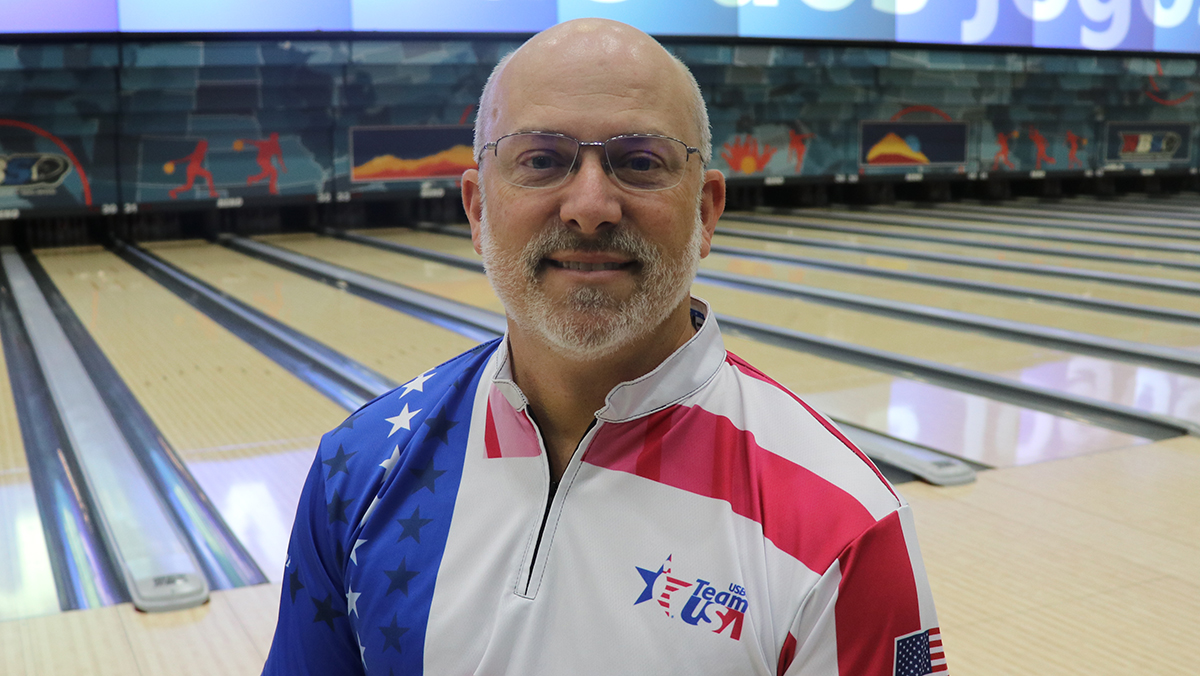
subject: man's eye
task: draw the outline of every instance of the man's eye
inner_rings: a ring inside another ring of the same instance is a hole
[[[526,157],[523,163],[527,167],[532,169],[543,170],[551,169],[562,165],[561,159],[549,154],[540,154]]]
[[[637,172],[644,172],[656,170],[662,167],[662,163],[655,157],[648,155],[633,155],[625,157],[618,165],[622,167]]]

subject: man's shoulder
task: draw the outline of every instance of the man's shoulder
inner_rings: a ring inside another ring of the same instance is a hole
[[[737,386],[715,398],[715,406],[728,410],[719,413],[738,416],[738,425],[754,436],[756,443],[769,453],[842,494],[841,499],[858,503],[876,520],[902,507],[903,501],[867,456],[827,417],[790,390],[736,355],[728,353],[727,362]]]
[[[405,383],[376,397],[352,413],[336,427],[324,435],[318,452],[324,457],[335,457],[339,454],[355,453],[377,447],[402,445],[414,437],[413,432],[433,414],[445,407],[448,397],[460,401],[477,381],[501,339],[495,339],[481,344],[428,370]]]

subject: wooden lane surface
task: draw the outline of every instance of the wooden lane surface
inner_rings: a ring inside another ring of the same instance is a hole
[[[717,235],[713,243],[748,250],[797,255],[823,260],[869,266],[878,269],[934,275],[981,282],[1027,288],[1153,307],[1166,308],[1196,312],[1198,296],[1136,288],[1122,285],[1033,274],[942,263],[892,256],[862,253]],[[1080,266],[1077,261],[1070,267],[1102,270],[1104,266],[1095,261],[1093,266]]]
[[[914,507],[921,546],[937,605],[951,673],[961,676],[1045,675],[1148,673],[1178,676],[1194,674],[1200,653],[1200,527],[1194,515],[1200,513],[1200,438],[1182,437],[1150,445],[1025,467],[983,472],[970,487],[936,488],[914,482],[899,487]]]
[[[0,354],[0,621],[59,612],[59,603],[41,520],[31,482],[6,359]]]
[[[967,240],[953,244],[919,241],[869,234],[857,234],[806,229],[803,222],[796,222],[794,226],[738,222],[734,214],[722,219],[720,227],[748,231],[754,231],[815,239],[886,247],[899,250],[939,253],[1012,262],[1065,267],[1156,278],[1195,281],[1197,273],[1193,271],[1134,263],[1127,263],[1087,259],[1061,255],[1002,250],[989,247],[985,242],[973,243]],[[833,223],[839,225],[861,227],[877,232],[885,232],[889,227],[874,224]],[[1103,254],[1134,257],[1126,250],[1114,247],[1101,247]],[[1148,252],[1146,258],[1179,259],[1168,252]],[[899,233],[917,235],[916,228],[899,227]],[[1026,239],[1022,246],[1051,246]],[[1200,256],[1192,254],[1197,261],[1189,259],[1184,262],[1200,262]]]
[[[832,416],[993,466],[1006,466],[1142,443],[1142,439],[957,391],[892,376],[840,362],[726,335],[725,340],[728,349],[765,369],[774,378]],[[308,236],[273,240],[289,249],[400,283],[418,286],[434,294],[494,309],[500,307],[484,275],[344,241]],[[464,256],[474,256],[470,242],[462,238],[407,230],[371,231],[376,236],[401,243]],[[444,288],[435,282],[443,278],[450,282]]]
[[[1178,230],[1148,227],[1146,231],[1155,235],[1097,230],[1089,231],[1058,227],[1049,223],[1030,224],[974,219],[971,213],[937,209],[932,211],[913,213],[883,212],[867,212],[872,216],[880,216],[909,225],[890,225],[868,221],[861,223],[887,228],[894,233],[906,230],[919,230],[922,234],[945,233],[952,237],[974,240],[986,239],[1011,243],[1036,241],[1028,237],[995,235],[981,230],[1010,228],[1012,232],[1039,236],[1072,237],[1119,240],[1130,244],[1128,248],[1137,252],[1129,255],[1155,257],[1154,248],[1141,253],[1140,245],[1178,244],[1187,247],[1194,247],[1198,244],[1195,238],[1169,236],[1183,234]],[[1047,246],[1087,247],[1083,250],[1098,252],[1108,251],[1123,252],[1123,247],[1088,245],[1045,239],[1040,243]],[[1196,260],[1197,254],[1163,252],[1166,256],[1178,255],[1180,260]],[[994,211],[992,215],[1003,216],[1004,212]],[[820,218],[820,212],[815,212],[810,216]],[[947,231],[941,227],[954,228]]]
[[[1200,523],[1193,518],[1200,510],[1195,477],[1200,476],[1200,439],[1183,437],[1154,444],[1029,466],[982,472],[974,485],[948,488],[909,482],[899,488],[913,506],[924,560],[937,605],[950,671],[957,676],[1075,676],[1085,674],[1153,673],[1157,676],[1194,675],[1200,636]],[[214,593],[212,602],[202,608],[162,615],[141,615],[127,605],[0,623],[0,673],[15,676],[70,674],[169,676],[258,674],[268,649],[280,590],[277,584]]]
[[[1200,350],[1200,328],[1173,322],[1157,321],[984,293],[825,270],[808,268],[713,253],[701,263],[702,269],[723,271],[748,276],[789,282],[819,288],[988,316],[997,318],[1142,343]]]
[[[386,308],[367,300],[220,246],[206,243],[194,242],[165,246],[148,246],[155,254],[204,281],[281,322],[399,382],[404,382],[473,347],[475,341],[427,322]]]
[[[276,583],[212,593],[209,603],[189,610],[154,614],[141,613],[128,604],[64,613],[53,616],[0,623],[0,672],[6,676],[254,676],[260,673],[268,651],[277,611],[280,588]]]
[[[971,223],[965,219],[959,223],[915,216],[885,214],[890,220],[903,221],[910,225],[878,223],[880,222],[834,219],[823,220],[817,215],[796,216],[810,221],[819,220],[821,224],[841,224],[865,228],[873,232],[904,236],[908,235],[941,237],[950,239],[965,245],[989,248],[994,244],[1026,246],[1041,246],[1073,252],[1121,255],[1133,259],[1161,259],[1194,264],[1200,263],[1200,254],[1193,251],[1171,251],[1140,247],[1141,244],[1173,244],[1195,248],[1195,240],[1177,239],[1138,238],[1134,236],[1089,234],[1076,231],[1060,231],[1053,234],[1085,238],[1103,238],[1122,241],[1121,246],[1115,246],[1079,243],[1045,238],[1041,235],[1051,234],[1049,229],[1017,225],[1008,225],[1016,232],[1040,235],[1034,238],[979,232],[980,228],[1004,229],[1006,225],[979,221]],[[933,227],[943,225],[953,229]],[[731,214],[729,218],[736,219],[736,214]],[[796,227],[803,227],[801,220]]]
[[[159,285],[109,252],[97,250],[65,254],[39,252],[39,260],[114,367],[265,573],[273,581],[281,578],[288,536],[300,490],[320,434],[338,425],[347,412]]]
[[[440,296],[500,313],[505,311],[483,274],[413,257],[405,256],[342,240],[311,235],[260,236],[262,241],[306,255],[356,270]],[[471,243],[463,238],[468,250]]]

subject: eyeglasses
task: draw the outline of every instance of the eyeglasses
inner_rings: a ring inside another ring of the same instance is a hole
[[[563,184],[578,165],[580,148],[584,146],[604,148],[604,169],[624,188],[639,191],[658,191],[676,187],[682,181],[690,155],[700,152],[698,148],[688,146],[678,139],[652,134],[630,134],[615,136],[605,141],[583,142],[562,134],[543,132],[520,132],[506,135],[486,144],[478,160],[482,162],[489,150],[497,160],[497,170],[501,178],[510,184],[526,188],[552,188]]]

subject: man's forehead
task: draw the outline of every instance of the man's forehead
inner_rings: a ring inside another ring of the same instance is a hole
[[[684,73],[662,47],[642,33],[626,41],[626,35],[575,33],[523,47],[506,67],[500,83],[497,112],[504,133],[535,130],[571,133],[570,127],[593,121],[603,113],[602,126],[617,133],[632,132],[678,134],[681,118],[686,119],[687,88]],[[578,43],[568,42],[576,34],[580,39]]]

